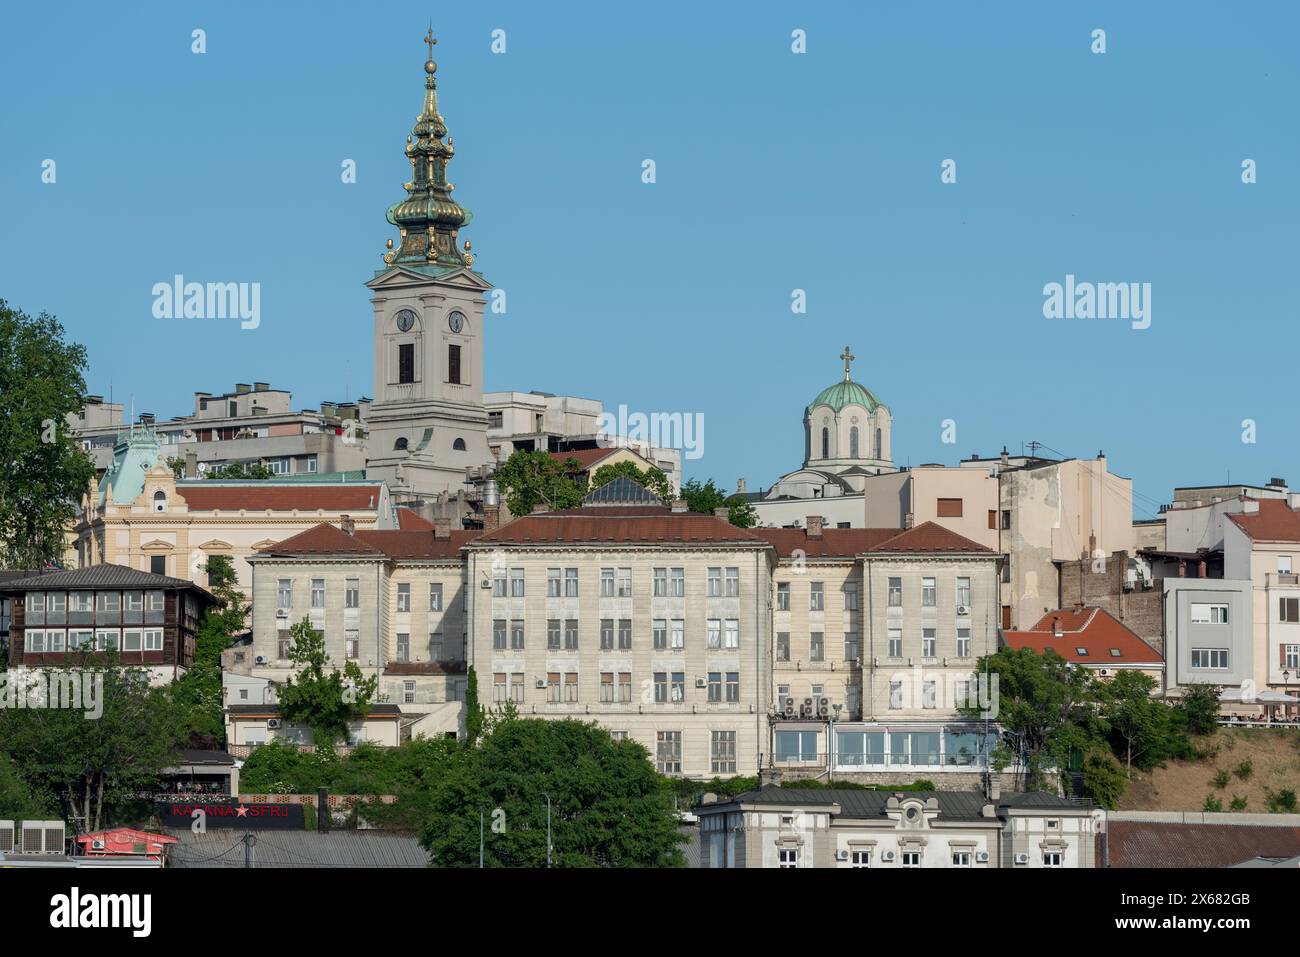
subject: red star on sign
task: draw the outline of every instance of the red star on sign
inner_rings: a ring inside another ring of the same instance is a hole
[[[241,806],[236,807],[236,812],[238,817],[243,817],[247,815],[247,808]]]

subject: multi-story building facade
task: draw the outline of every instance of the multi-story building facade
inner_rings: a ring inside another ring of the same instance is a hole
[[[1269,689],[1286,694],[1293,685],[1300,685],[1300,493],[1291,493],[1284,499],[1244,499],[1241,513],[1227,515],[1223,542],[1225,578],[1251,582],[1250,620],[1253,626],[1253,677],[1257,690]],[[1230,650],[1221,646],[1204,650],[1200,657],[1206,666],[1233,668]]]
[[[163,460],[162,446],[153,430],[138,427],[123,435],[115,450],[115,458],[101,481],[93,481],[71,534],[76,565],[86,567],[102,564],[124,565],[143,571],[193,581],[206,581],[201,569],[211,556],[230,556],[241,588],[247,592],[251,585],[251,569],[246,560],[256,552],[322,522],[342,522],[345,516],[358,528],[391,528],[397,519],[384,484],[377,481],[338,482],[279,480],[231,482],[205,479],[179,480]]]
[[[593,507],[524,516],[470,542],[466,547],[471,663],[476,671],[480,701],[497,706],[510,700],[522,715],[598,721],[612,733],[644,744],[661,773],[699,777],[754,773],[767,759],[766,725],[771,704],[770,549],[765,540],[718,517],[687,512],[683,504],[673,507]]]
[[[1097,823],[1092,809],[1041,792],[1021,793],[937,792],[931,793],[860,790],[804,790],[767,786],[723,802],[706,803],[696,809],[700,830],[702,868],[878,868],[1031,869],[1093,868]]]
[[[84,653],[115,652],[120,664],[146,669],[153,683],[162,684],[179,678],[192,665],[195,639],[204,612],[213,600],[208,592],[186,580],[151,574],[119,565],[101,564],[94,567],[55,572],[5,581],[0,588],[12,607],[9,656],[11,669],[33,669],[76,665]]]

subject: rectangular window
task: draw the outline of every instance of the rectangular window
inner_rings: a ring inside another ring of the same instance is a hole
[[[443,636],[441,632],[431,632],[429,635],[429,653],[430,661],[443,661]]]
[[[1191,623],[1217,624],[1228,624],[1228,606],[1225,604],[1193,603],[1191,607]]]
[[[711,736],[711,772],[715,774],[735,774],[737,769],[736,752],[736,731],[712,731]]]
[[[937,517],[963,517],[963,500],[960,498],[938,498],[936,505],[936,511]]]
[[[617,572],[616,589],[617,597],[629,598],[633,596],[632,581],[632,572],[631,568],[619,568]]]
[[[630,671],[618,674],[617,699],[618,703],[631,703],[631,676]]]
[[[871,850],[853,850],[850,854],[851,867],[856,868],[866,868],[870,866],[871,854]]]
[[[564,646],[565,650],[577,650],[579,645],[579,624],[577,619],[566,619],[564,626]]]
[[[45,646],[45,634],[44,630],[28,628],[25,632],[25,644],[27,653],[44,653],[46,649]],[[29,593],[28,598],[31,597]]]
[[[548,619],[547,624],[547,646],[548,650],[559,650],[561,647],[562,633],[561,621],[558,619]],[[602,634],[601,638],[602,648],[606,647],[605,640],[604,626],[607,620],[602,620]]]
[[[403,680],[403,703],[412,704],[416,702],[416,682],[413,680]]]
[[[410,609],[410,583],[400,583],[397,587],[397,612],[402,613],[409,613]]]
[[[684,569],[680,567],[670,568],[670,597],[684,597],[685,591],[684,584],[685,580]]]
[[[292,582],[288,579],[279,579],[277,583],[277,609],[286,610],[292,608]]]
[[[810,632],[810,660],[814,662],[820,662],[824,661],[825,649],[823,632]]]
[[[901,858],[901,866],[905,868],[921,868],[921,853],[918,851],[902,851],[900,856]]]
[[[398,384],[408,384],[415,382],[414,369],[414,343],[404,343],[398,345]]]
[[[579,580],[577,568],[566,568],[564,580],[565,582],[565,597],[579,597]]]
[[[114,616],[120,614],[121,598],[121,593],[114,591],[102,592],[96,592],[96,609],[97,615],[105,615]]]
[[[844,638],[845,660],[850,662],[858,660],[860,655],[858,634],[854,632],[844,632]]]
[[[1001,515],[1001,525],[1003,530],[1011,530],[1011,510],[1002,510]]]
[[[668,635],[667,620],[663,619],[654,619],[652,622],[652,645],[655,650],[665,650],[667,646]]]
[[[96,635],[96,648],[101,651],[108,650],[116,650],[119,646],[119,632],[115,629],[108,630],[97,630]]]
[[[409,633],[397,633],[396,638],[396,660],[400,663],[410,662],[410,638]]]
[[[322,579],[312,579],[311,584],[311,603],[310,607],[314,609],[323,609],[325,606],[325,581]]]
[[[891,607],[902,607],[902,581],[901,577],[890,577],[888,580],[888,605]]]
[[[505,570],[503,570],[498,574],[494,574],[492,592],[493,597],[508,597],[508,583]]]
[[[493,673],[493,702],[499,704],[504,703],[507,699],[507,673]]]
[[[797,869],[798,865],[799,853],[798,848],[783,848],[778,849],[778,867],[781,869]]]
[[[448,384],[462,384],[461,369],[461,346],[458,344],[449,344],[448,349]]]
[[[509,570],[510,580],[510,591],[511,597],[525,597],[525,578],[524,569],[520,568],[513,568]]]
[[[504,650],[507,646],[507,621],[503,619],[495,619],[493,622],[493,650]]]
[[[1195,669],[1227,669],[1229,660],[1228,649],[1224,648],[1204,649],[1193,648],[1191,652],[1191,667]]]
[[[524,680],[524,675],[521,673],[512,673],[510,676],[510,691],[509,700],[517,704],[523,704],[525,699]]]
[[[599,644],[601,650],[612,650],[614,645],[614,619],[601,619],[599,629]],[[554,624],[557,630],[556,638],[557,648],[559,639],[558,630],[559,624],[557,620]]]
[[[630,651],[632,646],[632,623],[631,619],[620,619],[618,623],[618,650],[623,651]]]
[[[956,657],[963,658],[970,657],[971,651],[971,628],[958,628],[956,637],[955,648]]]
[[[987,515],[987,525],[988,529],[996,529],[997,525],[997,511],[993,509],[989,509]]]
[[[824,586],[822,582],[810,582],[810,599],[809,610],[815,612],[819,612],[824,610]]]
[[[936,628],[922,628],[922,658],[936,658]]]
[[[668,672],[654,672],[653,676],[654,702],[660,704],[668,702]]]
[[[782,662],[788,662],[790,659],[790,637],[788,632],[778,632],[776,636],[776,651],[777,661]]]
[[[599,701],[602,703],[613,703],[614,699],[614,690],[615,686],[614,682],[615,674],[610,672],[601,672],[600,679]]]
[[[30,592],[25,594],[25,619],[27,623],[44,624],[46,596],[41,592]]]
[[[1061,852],[1057,851],[1049,851],[1043,853],[1043,867],[1062,867],[1062,860],[1063,856]]]
[[[708,575],[707,586],[707,597],[720,597],[722,594],[722,571],[721,567],[709,567],[707,570]]]
[[[659,568],[657,567],[653,569],[653,595],[656,597],[666,597],[668,593],[668,572],[667,568]]]
[[[970,852],[964,851],[953,851],[951,857],[953,867],[971,867],[971,856]]]
[[[684,619],[671,619],[669,622],[669,646],[671,650],[680,650],[684,649]]]
[[[808,762],[818,760],[817,744],[818,740],[818,731],[776,731],[775,760],[779,762]]]
[[[560,568],[547,568],[547,598],[562,597],[562,572]]]
[[[1295,623],[1300,622],[1300,598],[1287,598],[1283,597],[1279,599],[1279,621],[1285,623]]]
[[[926,577],[922,579],[922,607],[936,607],[936,579],[933,577]]]
[[[959,577],[956,581],[956,603],[960,608],[964,608],[968,610],[971,604],[971,579],[968,577]]]
[[[68,651],[75,651],[83,648],[90,649],[94,647],[94,636],[92,631],[88,630],[70,630],[68,634]]]
[[[354,629],[345,630],[345,657],[350,660],[355,660],[359,658],[360,653],[359,632]],[[399,640],[404,636],[398,635]],[[409,647],[409,635],[407,641]]]
[[[359,608],[359,579],[346,579],[345,584],[345,608],[354,609]]]
[[[547,703],[560,703],[561,699],[561,675],[557,672],[547,673]]]
[[[578,693],[578,673],[566,672],[563,677],[564,679],[563,683],[564,699],[565,703],[575,703],[579,700]]]
[[[724,623],[724,640],[723,647],[731,651],[739,648],[739,619],[727,619]]]
[[[656,735],[656,768],[659,774],[672,774],[681,773],[682,767],[681,731],[659,731]]]
[[[1300,644],[1288,644],[1283,647],[1283,663],[1284,667],[1293,671],[1300,668]],[[75,633],[70,633],[70,648],[71,646],[71,635]]]
[[[902,630],[898,627],[890,627],[887,632],[888,644],[888,655],[892,658],[902,658]]]
[[[707,676],[707,700],[711,703],[721,703],[723,692],[722,672],[709,672]]]
[[[787,582],[781,582],[777,584],[776,598],[777,600],[776,608],[780,611],[788,611],[790,607],[790,584]]]
[[[150,570],[152,574],[159,575],[166,575],[166,556],[162,555],[154,555],[150,557]]]
[[[706,622],[706,647],[709,649],[719,649],[721,646],[721,619],[708,619]]]
[[[524,622],[521,620],[511,620],[510,625],[511,647],[514,650],[522,650],[525,646],[525,641]]]
[[[891,681],[889,685],[889,708],[895,710],[902,709],[903,705],[903,681]]]
[[[612,568],[602,568],[600,572],[600,597],[613,597],[615,592],[615,570]]]
[[[670,696],[673,703],[680,703],[685,701],[685,676],[683,672],[671,672],[671,692]]]
[[[727,567],[725,570],[725,595],[728,597],[738,597],[740,593],[739,567]]]
[[[738,703],[740,699],[740,679],[739,672],[726,672],[725,699],[727,703]]]
[[[843,588],[844,610],[854,611],[858,609],[858,591],[857,584],[853,582],[845,583]]]
[[[134,629],[125,629],[122,634],[122,650],[128,652],[140,652],[142,645],[142,634],[140,630]]]

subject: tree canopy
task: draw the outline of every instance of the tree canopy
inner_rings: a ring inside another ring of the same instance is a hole
[[[726,493],[710,479],[704,482],[692,478],[681,486],[681,497],[685,500],[690,511],[711,514],[716,508],[727,507],[729,512],[729,522],[736,527],[745,528],[754,527],[758,521],[758,514],[752,505],[737,493]]]
[[[92,463],[67,425],[67,416],[79,412],[85,390],[84,373],[87,362],[85,346],[64,341],[64,328],[53,316],[43,313],[34,318],[11,308],[0,298],[0,431],[0,567],[37,569],[61,561],[65,550],[65,534],[75,517],[93,474]]]
[[[356,661],[348,660],[342,671],[331,667],[323,633],[313,628],[309,619],[304,618],[290,628],[289,661],[301,667],[297,674],[288,677],[277,692],[282,716],[289,721],[309,726],[317,745],[331,745],[339,739],[347,740],[349,724],[365,716],[375,695],[377,680],[375,676],[364,677]]]
[[[208,577],[208,589],[217,600],[207,609],[195,641],[194,661],[188,671],[170,688],[192,748],[219,748],[224,741],[224,704],[222,696],[222,652],[229,647],[234,637],[246,629],[249,606],[239,588],[232,560],[229,556],[211,556],[203,567]]]

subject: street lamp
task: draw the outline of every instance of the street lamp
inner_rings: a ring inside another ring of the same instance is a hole
[[[1284,679],[1284,692],[1289,698],[1289,678],[1290,674],[1289,670],[1285,670],[1281,673]],[[1283,704],[1284,714],[1288,719],[1290,716],[1289,702],[1284,702]]]

